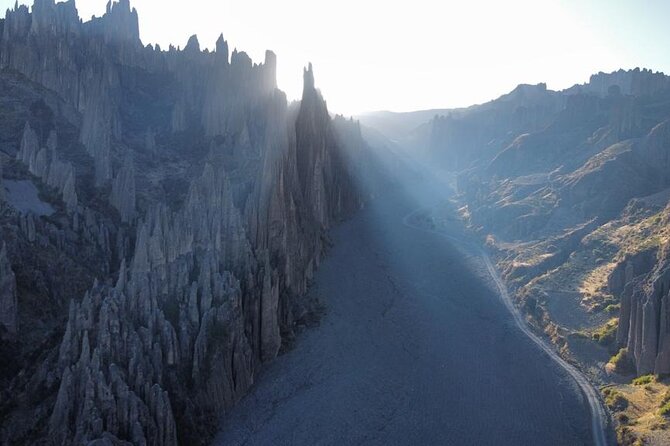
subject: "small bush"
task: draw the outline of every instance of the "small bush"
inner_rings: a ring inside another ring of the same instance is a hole
[[[619,413],[616,418],[619,423],[619,424],[624,425],[628,424],[630,420],[628,416],[627,415],[623,413]]]
[[[620,394],[616,394],[608,400],[607,404],[610,409],[616,412],[625,410],[628,406],[628,400],[624,396]]]
[[[621,348],[619,352],[610,359],[610,363],[614,366],[614,370],[616,373],[624,375],[634,373],[635,371],[635,366],[633,362],[628,353],[627,348]]]
[[[667,389],[662,399],[661,404],[665,404],[669,402],[670,402],[670,388],[668,391]]]
[[[605,403],[613,412],[617,412],[625,410],[628,406],[628,401],[620,392],[613,388],[607,388],[602,391],[605,397]]]
[[[637,386],[649,384],[653,382],[655,382],[655,376],[651,374],[647,374],[649,375],[644,375],[637,378],[633,379],[632,384]]]
[[[670,417],[670,390],[667,390],[664,395],[662,400],[661,403],[659,411],[660,415],[667,417]]]
[[[616,338],[616,334],[618,327],[618,318],[613,318],[605,324],[596,330],[592,334],[592,339],[600,344],[604,346],[608,346],[613,344]]]

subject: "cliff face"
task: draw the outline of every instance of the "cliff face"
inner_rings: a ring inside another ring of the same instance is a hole
[[[652,373],[663,375],[670,373],[670,312],[669,308],[670,268],[667,244],[659,252],[647,251],[622,261],[610,277],[610,289],[621,298],[621,310],[617,338],[619,346],[627,348],[628,354],[633,361],[638,374],[642,375]]]
[[[600,72],[591,76],[587,84],[576,86],[567,91],[581,91],[593,93],[600,96],[605,96],[613,90],[625,95],[640,96],[652,96],[662,92],[670,87],[670,82],[667,76],[662,73],[656,72],[646,69],[641,69],[637,68],[629,71],[624,70],[620,70],[610,73],[606,73]]]
[[[214,52],[202,51],[195,35],[183,50],[143,47],[139,39],[137,12],[124,0],[109,4],[105,16],[80,22],[73,1],[36,0],[31,13],[24,5],[7,12],[0,43],[0,106],[7,116],[7,138],[0,142],[10,196],[0,202],[2,235],[7,247],[0,256],[1,323],[12,340],[0,349],[3,359],[15,359],[2,368],[2,441],[77,444],[100,440],[107,444],[194,444],[207,441],[217,419],[246,393],[262,363],[275,358],[296,325],[311,309],[302,298],[327,246],[327,229],[360,206],[361,200],[351,180],[350,163],[364,147],[355,124],[347,121],[333,125],[321,94],[316,90],[311,66],[306,71],[302,102],[290,105],[276,86],[274,53],[267,52],[264,64],[254,64],[245,53],[230,50],[221,36]],[[24,190],[36,190],[34,206],[49,204],[54,213],[41,215],[13,206]]]
[[[4,330],[9,335],[16,335],[18,328],[18,310],[17,301],[16,280],[10,264],[7,258],[7,251],[4,242],[0,251],[0,291],[0,319],[0,324]],[[3,339],[7,336],[3,334]]]

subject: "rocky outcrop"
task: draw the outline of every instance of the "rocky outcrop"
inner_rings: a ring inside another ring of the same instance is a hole
[[[7,256],[7,248],[5,243],[3,242],[0,252],[0,326],[11,336],[17,335],[18,327],[18,310],[17,293],[15,276]]]
[[[3,165],[1,157],[0,160],[0,206],[6,199],[6,193],[5,188],[3,184],[3,175],[2,177],[3,171]]]
[[[646,251],[625,261],[611,274],[609,282],[611,289],[621,297],[621,307],[619,327],[617,333],[617,342],[622,347],[626,347],[634,362],[637,373],[641,375],[651,373],[663,375],[670,372],[670,266],[667,245],[659,253]]]
[[[342,203],[325,195],[309,195],[312,182],[293,190],[288,172],[307,169],[313,176],[339,178],[330,165],[326,171],[320,157],[312,155],[311,163],[292,165],[296,158],[280,158],[279,171],[262,170],[261,195],[269,199],[268,208],[277,210],[277,222],[296,238],[287,244],[268,236],[266,222],[260,219],[257,229],[265,251],[256,251],[248,238],[244,221],[234,202],[233,190],[225,173],[208,163],[197,181],[191,185],[183,209],[175,212],[162,205],[154,206],[139,224],[133,259],[128,268],[122,263],[115,289],[95,285],[79,305],[73,304],[59,354],[59,365],[63,371],[57,402],[50,423],[50,435],[66,443],[93,440],[104,433],[135,443],[176,444],[175,423],[170,404],[194,410],[180,426],[188,430],[181,438],[192,438],[206,414],[220,413],[237,401],[253,383],[255,370],[260,362],[274,359],[281,345],[281,328],[292,318],[290,304],[279,294],[304,292],[309,278],[323,252],[322,237],[332,218],[342,215]],[[327,120],[306,127],[297,118],[295,140],[304,141],[318,131],[323,140],[301,145],[301,151],[315,151],[327,159],[329,135],[319,132],[323,125],[328,132]],[[132,418],[115,418],[105,412],[111,397],[118,404],[140,414],[139,426],[128,424]],[[276,189],[307,212],[299,220],[279,199],[267,195]],[[283,275],[269,259],[294,250],[291,243],[299,245],[295,258],[278,258],[283,264]],[[321,119],[328,119],[323,100],[317,95],[310,106],[322,111]],[[347,187],[347,182],[320,185],[340,191]],[[290,146],[273,149],[296,153]],[[307,95],[318,93],[308,84]],[[87,335],[97,331],[97,338],[94,342]],[[92,408],[85,412],[77,411],[81,406]],[[268,153],[268,158],[275,159],[276,153]],[[299,113],[314,112],[307,108]]]
[[[17,154],[17,159],[24,163],[28,168],[29,172],[41,179],[45,184],[54,188],[59,192],[68,210],[72,212],[77,208],[78,200],[75,183],[75,170],[71,163],[65,162],[58,159],[57,152],[57,136],[54,131],[50,132],[45,147],[40,148],[39,140],[35,132],[27,121],[24,131],[19,150]]]
[[[573,87],[573,88],[595,93],[601,96],[606,96],[611,92],[613,87],[617,88],[622,94],[638,96],[651,96],[670,88],[670,82],[667,76],[660,72],[653,72],[652,70],[636,68],[628,71],[624,70],[620,70],[610,73],[605,73],[601,72],[591,76],[589,82],[582,86]]]
[[[229,52],[227,42],[220,36],[215,52],[201,51],[197,37],[192,37],[183,50],[141,46],[137,15],[126,0],[108,4],[105,16],[84,22],[72,17],[74,3],[40,0],[33,14],[21,6],[7,13],[0,43],[1,76],[31,92],[33,104],[19,116],[23,131],[17,130],[12,176],[34,182],[55,210],[49,219],[12,209],[0,216],[0,228],[11,249],[19,301],[29,303],[19,316],[47,332],[43,344],[32,338],[18,345],[21,360],[6,386],[14,398],[0,404],[3,417],[0,442],[28,442],[49,437],[59,444],[205,444],[220,417],[247,392],[264,362],[274,359],[314,304],[303,297],[328,245],[327,230],[362,204],[350,175],[350,146],[360,153],[366,148],[354,123],[333,126],[325,102],[316,87],[311,66],[305,71],[303,101],[290,105],[276,86],[276,56],[268,50],[264,63],[256,64],[242,51]]]
[[[667,166],[668,152],[667,119],[670,114],[666,101],[670,95],[667,76],[644,69],[593,77],[591,83],[560,92],[528,94],[528,88],[521,86],[511,93],[487,104],[453,112],[439,122],[433,122],[435,159],[440,160],[455,150],[466,162],[452,159],[447,167],[460,171],[458,185],[467,198],[473,223],[488,228],[505,237],[525,239],[540,236],[552,236],[596,218],[602,223],[615,218],[622,212],[630,200],[658,193],[668,187]],[[525,122],[543,122],[539,126],[521,125],[517,120],[521,107],[536,117]],[[547,107],[530,110],[529,104],[550,103],[548,98],[553,98],[554,108]],[[453,126],[446,141],[441,130]],[[640,80],[621,86],[617,83],[632,79]]]
[[[591,217],[598,216],[610,219],[621,211],[631,198],[644,196],[657,191],[653,181],[655,169],[635,156],[631,141],[625,141],[607,148],[590,159],[580,168],[562,178],[561,185],[561,195],[567,204],[569,204],[582,215]]]
[[[654,181],[657,188],[667,187],[670,183],[670,143],[670,120],[665,120],[652,128],[649,132],[639,144],[635,146],[636,155],[647,163],[648,165],[653,167],[656,174],[651,179]]]
[[[122,221],[129,222],[134,218],[136,210],[135,179],[135,172],[132,158],[128,156],[123,166],[119,171],[113,183],[112,190],[112,194],[110,198],[111,203],[120,213]]]
[[[629,257],[618,263],[608,277],[607,285],[610,292],[618,295],[623,294],[628,284],[632,283],[635,278],[647,273],[652,269],[656,261],[657,255],[657,250],[645,250]],[[628,330],[625,325],[628,318],[623,316],[620,326],[620,333],[627,333]]]
[[[668,334],[668,291],[670,287],[667,248],[657,249],[659,242],[649,242],[644,219],[667,206],[669,138],[667,100],[670,94],[668,77],[660,73],[634,70],[593,76],[590,83],[561,92],[565,105],[552,116],[544,128],[522,133],[503,119],[493,121],[509,129],[509,141],[495,141],[498,152],[476,161],[459,176],[459,188],[467,202],[472,224],[505,240],[527,243],[526,262],[503,261],[513,267],[508,279],[523,289],[524,296],[536,298],[538,283],[545,281],[555,286],[549,277],[573,270],[580,275],[596,269],[604,259],[591,255],[603,248],[593,241],[612,231],[612,222],[618,218],[631,231],[642,231],[634,237],[635,243],[652,247],[639,251],[637,246],[626,246],[622,253],[631,249],[637,254],[626,256],[609,276],[608,290],[621,304],[616,342],[620,348],[626,348],[639,374],[655,373],[664,374],[670,372],[670,338]],[[579,227],[589,228],[588,233],[583,234],[561,254],[560,262],[554,263],[560,240]],[[460,118],[467,122],[478,122],[487,119],[486,111],[479,108]],[[645,211],[635,212],[636,200],[655,197]],[[656,225],[667,225],[667,207],[658,215],[665,215]],[[614,239],[606,246],[611,249],[624,241]],[[481,148],[483,143],[470,135],[468,140]],[[547,272],[544,266],[548,261],[555,270]],[[461,122],[462,132],[469,128]],[[588,245],[588,251],[577,252]],[[571,284],[560,284],[569,290]]]

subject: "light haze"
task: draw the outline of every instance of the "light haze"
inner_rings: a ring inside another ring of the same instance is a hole
[[[330,1],[298,0],[188,1],[130,0],[139,13],[141,35],[144,43],[158,43],[165,48],[170,44],[183,47],[191,34],[197,34],[202,48],[212,48],[221,32],[231,46],[247,52],[256,62],[262,62],[265,49],[272,49],[278,56],[278,83],[291,99],[299,98],[302,86],[302,69],[309,61],[314,64],[317,85],[323,92],[332,111],[347,114],[383,109],[398,111],[465,106],[491,99],[510,90],[519,83],[546,82],[550,88],[559,89],[587,81],[589,74],[640,66],[670,73],[670,56],[665,47],[670,38],[670,3],[664,0],[617,1],[613,0],[525,0],[415,1],[347,0]],[[108,0],[77,0],[80,17],[86,19],[103,13]],[[3,10],[14,5],[14,0],[0,0]],[[32,5],[32,0],[18,2]]]

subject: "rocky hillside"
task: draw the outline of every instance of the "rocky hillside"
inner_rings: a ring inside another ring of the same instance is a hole
[[[484,128],[484,135],[465,135],[466,140],[481,150],[468,151],[456,163],[462,170],[458,181],[466,212],[473,227],[488,235],[489,244],[497,251],[499,263],[518,298],[538,328],[545,331],[563,350],[565,355],[577,361],[598,383],[607,384],[650,373],[664,375],[670,372],[670,345],[668,341],[667,270],[670,188],[669,164],[670,156],[670,77],[646,70],[593,75],[589,83],[560,92],[541,92],[534,99],[535,111],[528,106],[529,97],[517,98],[506,119],[495,119],[490,126],[483,110],[463,118],[471,127]],[[657,433],[668,424],[659,414],[660,402],[650,405],[645,414],[623,414],[618,418],[621,443],[642,439],[651,444],[662,444],[670,435]],[[450,163],[449,153],[459,148],[440,136],[432,141],[433,154]],[[614,401],[611,390],[605,397],[615,414],[626,409]],[[642,419],[649,414],[651,421],[631,423],[636,427],[627,426],[630,419]],[[434,121],[435,134],[445,127],[442,122]]]
[[[488,103],[464,109],[445,111],[414,130],[414,141],[420,134],[421,151],[433,165],[455,172],[462,214],[494,251],[505,278],[534,325],[553,339],[565,355],[578,363],[598,384],[629,382],[632,377],[652,373],[662,376],[670,373],[670,317],[668,252],[670,240],[670,77],[647,70],[635,70],[593,75],[588,83],[562,91],[549,91],[545,85],[521,85],[510,93]],[[662,430],[669,422],[659,415],[663,392],[657,389],[637,402],[644,411],[622,413],[619,431],[623,442],[644,439],[652,445],[670,441],[670,434]]]
[[[220,416],[246,393],[262,364],[279,354],[314,308],[303,296],[328,244],[327,229],[361,206],[361,198],[353,183],[351,165],[360,163],[366,148],[356,123],[339,118],[333,121],[315,84],[312,66],[305,70],[302,102],[289,104],[275,83],[276,56],[268,50],[264,63],[255,64],[244,52],[230,51],[222,36],[213,51],[202,50],[194,35],[183,49],[143,45],[139,37],[138,15],[127,0],[109,3],[105,15],[85,22],[79,19],[74,1],[35,0],[34,7],[16,6],[0,22],[0,157],[2,168],[0,195],[0,396],[1,444],[198,444],[207,441]]]

